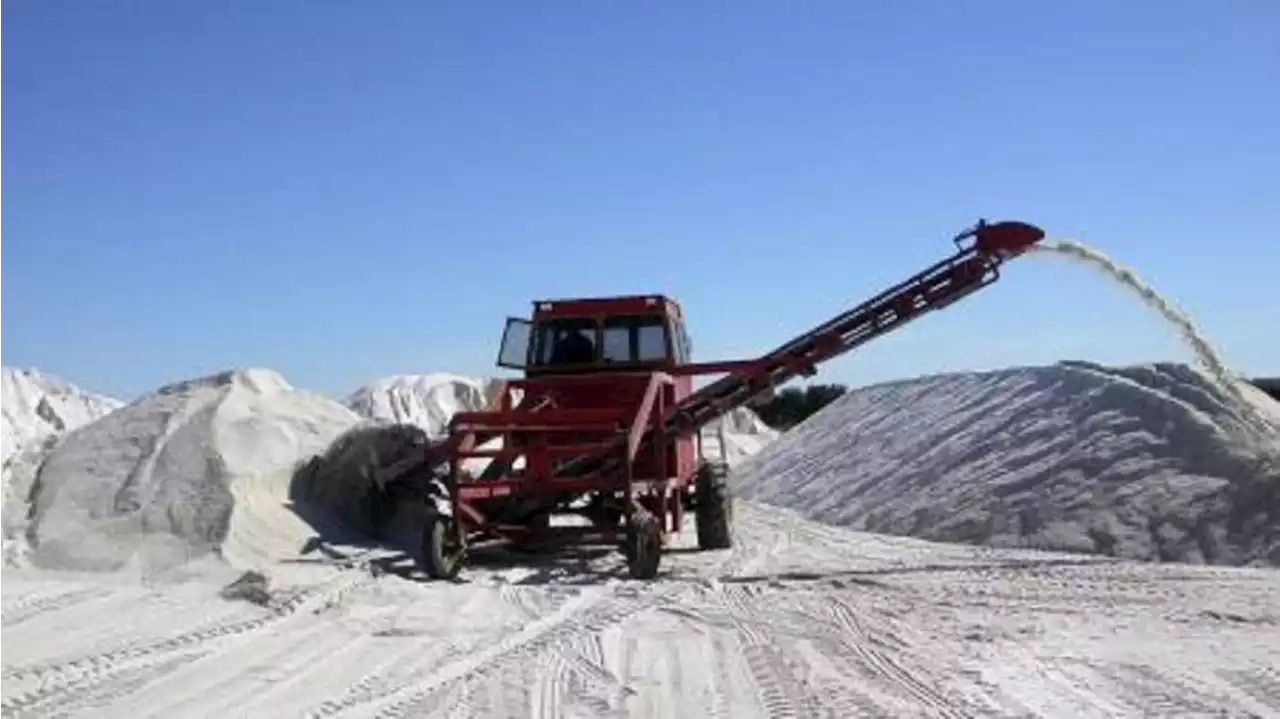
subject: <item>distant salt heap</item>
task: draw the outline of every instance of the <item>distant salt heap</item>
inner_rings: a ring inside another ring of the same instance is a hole
[[[0,475],[3,485],[3,511],[4,555],[7,562],[20,562],[26,550],[25,533],[31,486],[42,462],[58,440],[67,433],[110,413],[124,404],[120,400],[89,392],[61,378],[34,369],[5,367],[0,370],[1,392],[0,442],[3,446],[3,463]]]
[[[376,381],[353,392],[344,400],[344,404],[358,415],[382,423],[417,425],[434,438],[446,433],[449,420],[456,412],[481,410],[486,406],[486,385],[479,380],[446,373],[431,373],[415,375],[394,375]]]
[[[132,562],[179,561],[220,547],[253,565],[252,554],[271,551],[265,544],[288,518],[285,506],[291,474],[298,461],[324,449],[334,438],[359,420],[337,402],[291,387],[281,376],[271,370],[245,369],[170,385],[66,436],[49,455],[39,476],[31,531],[34,562],[44,566],[85,569],[118,569]]]
[[[60,378],[35,369],[3,367],[0,371],[2,386],[0,400],[0,441],[3,445],[3,464],[6,468],[24,451],[37,448],[48,440],[108,414],[125,404],[116,399],[92,393]]]
[[[1225,564],[1280,563],[1280,466],[1274,459],[1280,440],[1271,428],[1256,426],[1231,397],[1197,370],[1173,363],[1116,369],[1081,362],[1051,366],[938,376],[888,383],[852,391],[765,449],[737,485],[742,496],[797,509],[808,517],[849,527],[940,540],[1000,546],[1032,546],[1139,558]],[[1252,400],[1276,404],[1259,393],[1250,393]]]

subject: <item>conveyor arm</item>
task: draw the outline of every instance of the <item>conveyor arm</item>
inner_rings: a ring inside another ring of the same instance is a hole
[[[898,328],[928,312],[940,309],[999,279],[998,267],[1006,260],[1021,254],[1045,236],[1040,228],[1020,222],[979,223],[953,239],[959,251],[918,274],[793,339],[754,361],[698,364],[676,369],[676,374],[696,374],[726,372],[726,376],[692,394],[667,411],[661,423],[666,436],[682,436],[696,432],[729,411],[742,406],[762,392],[781,385],[799,375],[813,375],[816,366]],[[616,468],[618,448],[573,462],[572,474],[588,472],[598,468],[606,472]],[[640,444],[647,445],[653,436],[652,428],[645,433]]]
[[[991,225],[981,222],[954,239],[959,251],[901,283],[789,341],[755,361],[733,364],[729,375],[692,394],[670,410],[665,418],[666,432],[682,434],[696,431],[729,411],[743,405],[762,392],[781,386],[798,375],[812,376],[817,365],[841,355],[873,339],[897,329],[928,312],[940,309],[999,279],[998,267],[1002,262],[1021,253],[1044,237],[1043,230],[1024,223],[1006,222]],[[701,372],[717,370],[713,365],[694,365],[689,368]]]

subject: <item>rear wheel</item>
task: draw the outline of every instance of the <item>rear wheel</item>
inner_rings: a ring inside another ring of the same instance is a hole
[[[718,462],[704,462],[698,469],[695,479],[695,507],[696,529],[699,548],[705,550],[729,549],[732,545],[731,528],[733,513],[733,499],[729,492],[728,483],[729,465]]]
[[[461,568],[465,555],[465,549],[455,519],[430,510],[427,515],[423,536],[420,562],[423,569],[433,579],[455,579]]]
[[[624,547],[624,553],[626,557],[630,576],[637,579],[650,579],[656,576],[660,565],[662,550],[662,527],[657,518],[647,511],[638,511],[633,517],[627,529]]]

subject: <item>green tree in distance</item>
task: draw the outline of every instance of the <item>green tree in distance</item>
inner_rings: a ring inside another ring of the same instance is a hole
[[[1277,400],[1280,400],[1280,377],[1270,377],[1268,378],[1256,378],[1248,380],[1254,385]]]
[[[795,387],[785,388],[766,401],[751,406],[754,411],[769,426],[779,430],[787,430],[803,421],[844,394],[848,388],[839,384],[813,384],[802,388]]]

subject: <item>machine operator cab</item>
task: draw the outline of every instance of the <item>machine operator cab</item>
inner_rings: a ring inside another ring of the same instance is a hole
[[[690,362],[690,345],[679,306],[675,301],[659,295],[625,297],[534,301],[532,319],[508,318],[504,332],[497,365],[505,368],[523,370],[527,376],[628,371],[651,372]]]

